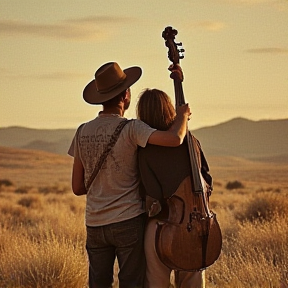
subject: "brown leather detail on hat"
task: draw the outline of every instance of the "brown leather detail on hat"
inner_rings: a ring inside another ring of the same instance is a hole
[[[99,93],[106,93],[112,90],[122,83],[126,78],[126,75],[116,62],[112,62],[104,65],[96,71],[95,76],[95,78],[96,88]]]

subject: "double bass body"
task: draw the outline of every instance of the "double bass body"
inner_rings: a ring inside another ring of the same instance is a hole
[[[222,245],[222,240],[221,231],[215,215],[212,211],[208,214],[203,210],[199,204],[202,200],[202,194],[191,193],[192,189],[190,176],[187,176],[182,182],[175,193],[167,200],[168,212],[168,219],[158,222],[156,233],[156,250],[159,257],[162,262],[171,269],[178,270],[192,271],[201,270],[213,264],[218,258],[220,254]]]

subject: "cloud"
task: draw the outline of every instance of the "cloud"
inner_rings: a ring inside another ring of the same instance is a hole
[[[261,54],[265,53],[272,54],[286,54],[288,53],[288,49],[286,48],[270,47],[266,48],[259,48],[249,49],[245,51],[249,53],[254,53],[258,54],[257,53]]]
[[[217,1],[231,4],[244,4],[249,5],[266,4],[276,4],[274,3],[279,2],[278,0],[274,1],[276,0],[219,0]]]
[[[191,25],[193,26],[191,27],[198,28],[210,31],[218,31],[224,29],[226,25],[225,24],[224,22],[216,21],[201,21]]]
[[[36,75],[30,74],[15,73],[14,71],[6,69],[0,68],[0,75],[2,78],[17,79],[17,81],[29,79],[35,80],[39,80],[60,81],[67,81],[76,80],[80,78],[87,78],[87,75],[79,73],[64,72],[55,72],[39,74]]]
[[[115,29],[115,22],[118,25],[130,23],[135,20],[131,18],[117,17],[94,16],[90,17],[75,19],[69,19],[58,23],[46,24],[38,24],[26,21],[8,20],[0,20],[0,36],[29,36],[51,38],[58,39],[83,41],[84,40],[94,40],[99,41],[104,40],[112,34]],[[111,24],[111,27],[108,25]]]
[[[91,25],[96,24],[100,25],[105,24],[114,24],[112,25],[119,24],[128,24],[134,21],[135,21],[135,19],[131,17],[126,17],[98,16],[90,16],[82,18],[77,18],[65,20],[65,22],[69,23],[80,24],[87,24]]]
[[[280,12],[284,12],[288,11],[288,9],[287,0],[210,0],[214,2],[217,1],[220,3],[224,3],[234,5],[246,7],[253,6],[258,6],[262,5],[269,6],[274,9],[278,10]]]
[[[78,73],[64,72],[53,72],[55,73],[50,73],[42,74],[35,76],[30,76],[35,79],[46,80],[66,81],[66,80],[68,81],[86,77],[87,79],[87,75]]]

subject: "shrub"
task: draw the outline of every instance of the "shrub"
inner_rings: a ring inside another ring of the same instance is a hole
[[[46,194],[54,193],[55,194],[64,194],[68,192],[69,192],[69,188],[67,186],[63,186],[53,185],[55,186],[51,186],[39,187],[38,189],[39,193],[47,195]]]
[[[1,186],[10,187],[8,186],[13,186],[13,184],[10,180],[6,179],[0,179],[0,188]]]
[[[27,196],[29,197],[24,197],[19,200],[18,203],[20,205],[24,207],[31,208],[35,208],[42,207],[41,202],[39,197],[35,196]]]
[[[226,185],[226,189],[230,190],[244,188],[244,186],[241,182],[237,181],[230,182],[230,180]]]
[[[275,217],[279,216],[283,216],[287,215],[288,209],[288,200],[280,194],[276,193],[267,192],[255,195],[251,201],[246,205],[244,210],[240,212],[236,216],[237,219],[241,221],[246,220],[250,221],[259,220],[272,221]]]
[[[15,188],[15,193],[20,194],[27,194],[30,189],[29,187],[20,187],[16,189]]]

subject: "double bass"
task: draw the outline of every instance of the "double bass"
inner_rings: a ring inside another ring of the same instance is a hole
[[[181,183],[174,194],[169,198],[165,200],[168,208],[168,214],[167,218],[157,222],[155,242],[155,247],[159,258],[165,265],[171,269],[181,271],[200,271],[213,264],[218,258],[221,252],[222,244],[222,239],[221,230],[214,212],[209,209],[209,199],[212,189],[212,185],[203,172],[203,161],[206,161],[198,141],[190,132],[187,127],[186,143],[189,155],[191,166],[191,175],[187,176]],[[170,26],[163,31],[162,36],[168,49],[168,59],[175,65],[180,63],[180,59],[184,58],[183,53],[185,49],[178,49],[178,46],[182,46],[182,43],[175,43],[175,36],[179,33]],[[175,100],[176,106],[185,104],[182,82],[174,79]]]

